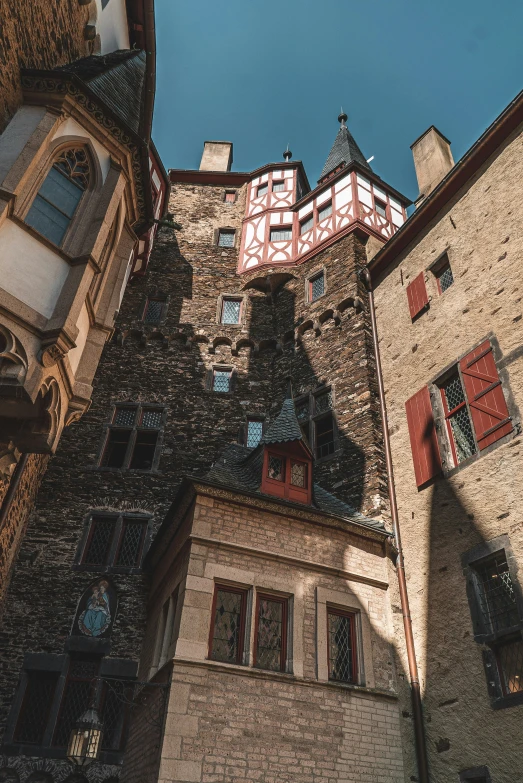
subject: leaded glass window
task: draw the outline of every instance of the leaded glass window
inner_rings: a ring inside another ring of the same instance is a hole
[[[91,527],[88,541],[82,561],[85,565],[103,565],[107,562],[110,546],[114,535],[116,519],[115,517],[93,517],[91,521]]]
[[[285,479],[285,473],[284,458],[274,455],[269,455],[268,462],[268,470],[267,474],[269,478],[278,481],[283,482]]]
[[[103,725],[102,743],[101,746],[102,750],[117,751],[121,750],[124,736],[125,704],[131,702],[133,695],[133,687],[120,680],[111,680],[103,682],[102,697],[102,701],[100,715]]]
[[[497,632],[519,624],[519,617],[514,586],[504,550],[485,561],[474,566],[474,570],[477,576],[478,584],[479,602],[485,627],[491,632]]]
[[[102,467],[126,469],[151,470],[155,459],[158,442],[163,420],[164,409],[159,407],[147,407],[140,405],[122,405],[115,408],[112,421],[109,426],[105,446],[100,463]]]
[[[242,299],[224,298],[222,302],[221,321],[222,324],[240,324],[241,314]]]
[[[90,705],[94,693],[95,679],[98,674],[98,660],[78,659],[73,658],[70,662],[69,670],[61,704],[59,716],[54,735],[53,745],[59,747],[66,747],[74,724]]]
[[[503,691],[506,695],[523,692],[523,640],[517,640],[499,647],[497,651],[498,664],[502,681]]]
[[[287,607],[287,600],[269,596],[259,595],[257,609],[257,628],[255,662],[257,668],[275,671],[285,671]]]
[[[35,671],[29,673],[21,710],[14,736],[15,742],[36,745],[42,744],[57,681],[59,674],[48,672]]]
[[[124,519],[122,533],[118,551],[116,558],[115,565],[126,567],[137,567],[140,563],[142,550],[147,527],[147,522],[134,519]]]
[[[300,398],[295,402],[296,414],[303,433],[310,444],[316,458],[325,458],[335,453],[338,444],[333,409],[334,402],[332,389],[324,387],[316,391],[310,393],[304,398]]]
[[[328,608],[327,612],[328,628],[328,651],[329,679],[344,682],[356,682],[357,677],[356,666],[355,618],[353,614],[339,610]]]
[[[309,282],[310,288],[310,301],[314,301],[324,294],[325,290],[325,277],[323,271],[321,273],[312,278]]]
[[[215,590],[215,602],[213,631],[210,655],[212,659],[224,662],[240,664],[242,661],[245,627],[246,591],[221,586],[217,586]]]
[[[166,304],[164,299],[154,299],[152,298],[147,300],[143,318],[145,323],[158,323],[162,318],[165,305]]]
[[[136,568],[140,567],[143,555],[144,545],[150,518],[144,515],[137,515],[125,516],[116,514],[92,515],[89,524],[85,546],[80,559],[81,566],[103,569],[113,566],[121,568]]]
[[[247,423],[247,441],[246,445],[251,448],[255,448],[259,443],[262,437],[263,431],[263,421],[254,419],[250,419]]]
[[[90,175],[89,160],[86,150],[82,148],[63,150],[49,171],[36,196],[24,221],[57,245],[61,244],[67,229],[82,197],[89,184]]]
[[[298,487],[305,488],[306,486],[306,465],[303,463],[291,461],[291,484]]]
[[[321,414],[331,410],[333,405],[332,392],[333,391],[329,390],[320,394],[316,395],[315,400],[315,410],[316,414]]]
[[[470,417],[460,376],[456,373],[445,382],[441,390],[442,394],[446,420],[453,453],[456,465],[460,463],[477,452],[477,450]]]
[[[440,293],[443,293],[453,284],[454,280],[452,270],[448,261],[444,266],[440,268],[436,274],[439,286]]]
[[[213,391],[220,393],[227,393],[231,391],[231,377],[232,373],[231,370],[218,370],[214,369],[213,372]]]
[[[329,202],[329,203],[322,207],[318,210],[318,222],[320,222],[325,219],[331,215],[332,215],[332,202]]]
[[[227,229],[220,229],[218,239],[218,246],[226,248],[233,248],[235,239],[235,231]]]
[[[272,228],[270,231],[270,242],[292,240],[292,227],[286,227],[284,228]]]
[[[280,192],[285,190],[285,184],[283,180],[279,181],[273,181],[272,188],[273,192]]]
[[[311,216],[300,223],[300,235],[301,235],[312,229],[314,221],[313,219],[313,215],[311,215]]]

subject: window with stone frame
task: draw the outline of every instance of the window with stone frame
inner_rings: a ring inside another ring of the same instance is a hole
[[[236,231],[233,229],[223,228],[218,230],[218,238],[217,243],[219,247],[226,248],[234,248],[235,244],[235,237]]]
[[[223,296],[221,302],[220,323],[226,325],[237,325],[241,324],[243,299],[241,297]]]
[[[232,392],[232,381],[233,371],[229,368],[216,367],[212,369],[211,388],[212,391],[220,394]]]
[[[25,690],[14,733],[14,741],[21,744],[41,746],[44,740],[44,736],[49,718],[59,674],[58,672],[31,671],[26,674],[27,679]]]
[[[172,646],[176,640],[177,629],[175,623],[179,597],[179,584],[163,605],[159,615],[156,636],[156,640],[153,655],[152,665],[154,673],[166,663]]]
[[[430,269],[436,280],[439,294],[443,294],[454,282],[453,274],[447,252],[442,257],[438,259],[436,263],[431,266]]]
[[[229,204],[235,203],[236,199],[237,192],[234,190],[226,190],[224,195],[224,199],[225,203],[231,203]]]
[[[311,448],[316,459],[327,458],[335,454],[339,447],[336,423],[334,415],[334,396],[332,387],[322,387],[313,392],[300,396],[295,399],[296,414],[302,430]]]
[[[327,606],[327,639],[328,661],[328,675],[330,680],[348,683],[357,683],[357,652],[356,619],[355,613],[333,607]]]
[[[250,448],[255,448],[260,442],[263,435],[264,425],[264,421],[262,418],[248,417],[247,420],[245,435],[245,445]]]
[[[164,426],[165,410],[164,406],[126,403],[115,406],[107,431],[99,465],[104,468],[149,471],[155,468],[159,457],[160,437]]]
[[[115,570],[125,572],[140,568],[145,552],[145,545],[150,528],[151,520],[150,516],[139,514],[121,514],[101,512],[93,512],[89,517],[77,558],[77,565],[90,570]]]
[[[307,280],[308,296],[308,301],[312,303],[318,299],[324,294],[326,289],[325,282],[325,272],[323,270],[314,274]]]
[[[287,661],[287,647],[289,604],[289,598],[277,596],[270,594],[258,593],[256,597],[254,667],[272,671],[286,671]]]
[[[228,585],[216,584],[215,588],[211,615],[212,619],[209,643],[209,659],[234,664],[244,664],[243,658],[245,643],[247,607],[248,589]]]
[[[90,169],[90,160],[87,150],[83,147],[65,149],[58,154],[33,201],[31,206],[25,218],[25,223],[30,226],[58,246],[62,245],[63,239],[84,194],[89,187],[91,174]]]
[[[145,324],[157,324],[162,322],[165,318],[168,305],[166,296],[159,295],[155,296],[147,297],[142,315],[142,319]]]

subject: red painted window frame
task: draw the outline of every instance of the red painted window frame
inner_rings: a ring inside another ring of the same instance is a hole
[[[301,236],[306,233],[313,230],[315,225],[314,218],[314,211],[312,211],[307,217],[299,221],[299,235]],[[311,220],[312,218],[312,223],[310,227],[306,229],[303,229],[303,226]]]
[[[268,194],[269,192],[269,184],[268,179],[266,182],[260,183],[260,184],[256,186],[256,198],[262,197]],[[261,193],[261,195],[259,191],[264,187],[265,187],[267,188],[265,192]]]
[[[285,179],[276,179],[278,180],[273,180],[271,184],[271,192],[286,192],[285,190]],[[274,185],[276,184],[280,184],[281,182],[284,186],[284,188],[283,188],[279,190],[274,190]]]
[[[234,326],[241,325],[243,316],[244,301],[243,297],[235,296],[222,296],[220,311],[220,325],[229,326]],[[234,324],[224,324],[223,319],[224,305],[226,301],[231,301],[240,302],[240,307],[238,321]]]
[[[450,420],[453,416],[463,408],[467,409],[472,431],[476,442],[476,454],[480,451],[476,439],[475,430],[471,415],[468,406],[466,390],[458,367],[456,364],[456,371],[446,377],[445,382],[447,382],[455,375],[458,377],[462,386],[464,397],[464,401],[451,410],[449,410],[443,385],[439,388],[444,412],[446,426],[448,439],[450,443],[453,460],[455,467],[459,465],[457,454],[454,437]]]
[[[422,487],[441,472],[442,464],[436,432],[433,411],[428,387],[424,386],[405,402],[405,406],[414,470],[418,488]]]
[[[327,654],[328,676],[329,681],[336,682],[348,682],[351,684],[357,684],[358,680],[358,662],[356,628],[356,612],[340,608],[333,606],[327,605],[326,621],[327,627]],[[350,620],[351,628],[351,646],[352,654],[351,681],[334,679],[331,675],[330,645],[329,628],[329,615],[332,614],[338,616],[346,617]]]
[[[289,603],[289,597],[281,596],[263,592],[257,592],[256,596],[255,619],[255,635],[254,639],[253,666],[257,667],[258,641],[259,607],[260,599],[268,600],[282,604],[283,608],[282,615],[282,641],[280,653],[280,667],[279,672],[286,672],[288,633]],[[268,669],[261,669],[265,671],[277,671]]]
[[[292,223],[287,225],[273,225],[269,227],[269,240],[271,243],[278,242],[287,242],[292,241]],[[271,236],[273,231],[283,231],[283,230],[291,232],[291,237],[286,239],[272,239]]]
[[[145,323],[149,323],[152,325],[155,323],[159,323],[163,317],[164,313],[164,307],[166,303],[165,297],[157,296],[150,296],[152,297],[147,296],[146,299],[141,319]],[[145,320],[148,308],[151,302],[160,302],[162,305],[162,312],[158,321],[156,322],[146,322]]]
[[[249,589],[244,587],[226,584],[227,583],[215,583],[211,613],[211,619],[208,646],[208,660],[215,660],[220,663],[228,663],[214,658],[212,654],[213,650],[213,646],[217,597],[219,591],[229,592],[242,595],[240,611],[240,627],[237,660],[233,663],[236,665],[242,665],[242,661],[245,648],[246,614],[247,608],[247,600]]]
[[[261,491],[291,501],[307,504],[311,504],[312,500],[311,475],[311,460],[306,458],[304,453],[298,456],[294,453],[290,453],[281,448],[271,446],[265,449],[263,468]],[[268,476],[268,470],[269,460],[271,456],[277,457],[283,461],[284,475],[284,481],[273,479]],[[305,487],[299,487],[291,483],[291,463],[293,462],[304,464],[306,472],[305,475]]]

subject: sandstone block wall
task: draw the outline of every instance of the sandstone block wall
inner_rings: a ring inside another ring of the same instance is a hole
[[[460,770],[486,764],[495,783],[522,780],[523,756],[518,738],[523,712],[523,705],[493,711],[490,704],[480,645],[475,642],[460,555],[480,543],[507,533],[519,565],[520,580],[523,560],[523,529],[521,522],[523,460],[520,433],[520,414],[523,409],[523,362],[521,346],[523,225],[520,182],[523,174],[523,137],[520,129],[419,236],[407,252],[397,259],[377,285],[376,305],[408,586],[426,717],[432,779],[437,783],[456,781]],[[513,435],[452,475],[420,491],[416,488],[404,401],[484,339],[491,337],[497,345],[496,361],[516,427]],[[406,285],[424,270],[430,301],[429,310],[412,323],[407,304]],[[429,265],[447,250],[455,283],[440,297]],[[397,639],[401,631],[401,617],[395,614]]]

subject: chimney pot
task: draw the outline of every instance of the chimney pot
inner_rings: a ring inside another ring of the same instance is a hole
[[[411,146],[419,189],[419,195],[416,201],[416,208],[429,195],[454,166],[453,156],[450,147],[450,142],[434,125],[427,129]]]

